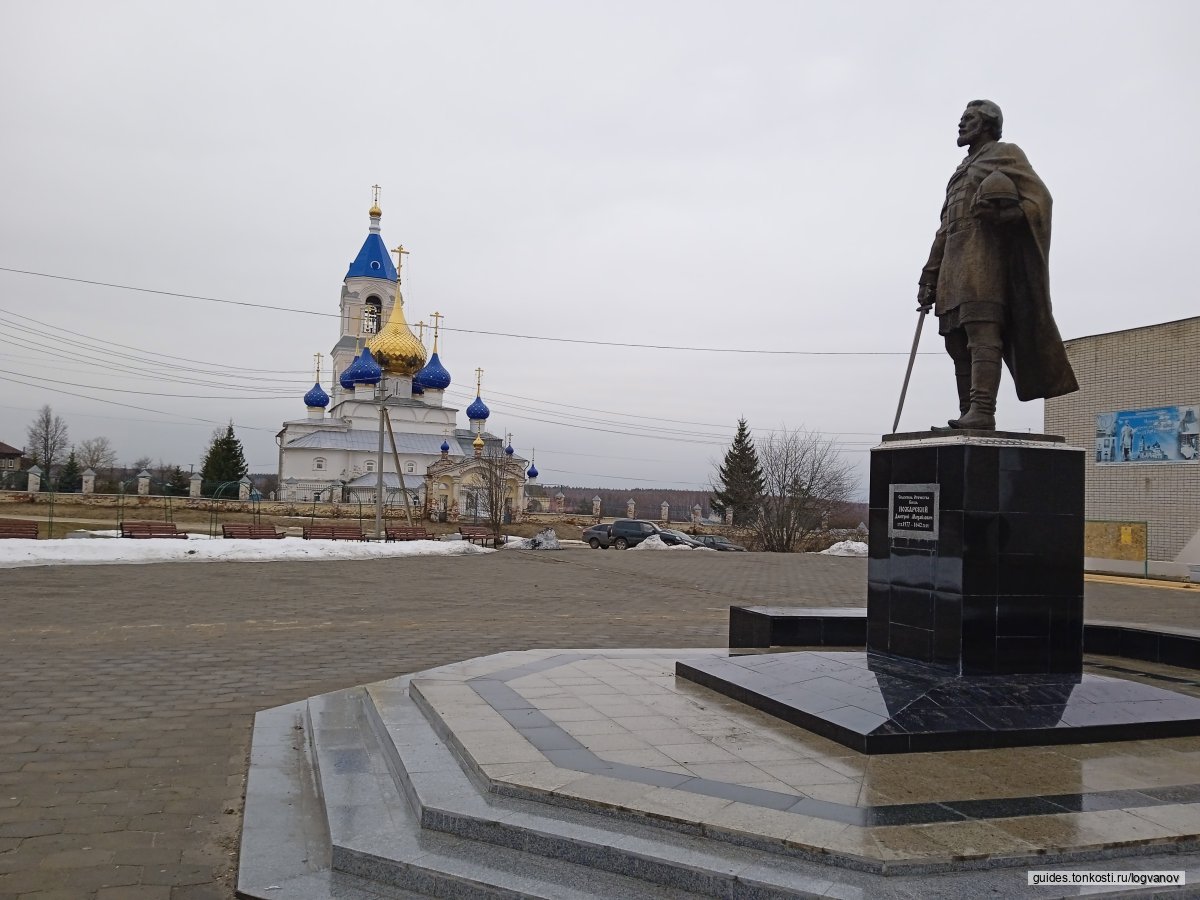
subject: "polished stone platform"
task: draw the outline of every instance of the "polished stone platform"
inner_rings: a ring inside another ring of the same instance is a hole
[[[863,648],[866,644],[867,610],[862,607],[804,607],[776,604],[756,606],[731,606],[729,616],[729,645],[731,649],[753,649],[815,647]],[[1083,648],[1085,653],[1109,655],[1186,667],[1200,664],[1200,632],[1191,629],[1144,625],[1117,622],[1091,621],[1083,625]]]
[[[1077,676],[1021,674],[965,677],[869,652],[803,652],[679,661],[677,675],[866,754],[908,753],[1200,735],[1200,699],[1143,684],[1092,674]]]
[[[724,650],[538,650],[481,658],[266,710],[256,717],[237,887],[242,897],[312,900],[414,897],[865,897],[900,900],[922,897],[1054,897],[1053,890],[1025,885],[1028,868],[1183,869],[1193,884],[1200,875],[1200,738],[868,757],[675,676],[675,664],[729,658]],[[1188,672],[1147,664],[1139,678],[1180,678]],[[1200,695],[1200,684],[1181,688]]]

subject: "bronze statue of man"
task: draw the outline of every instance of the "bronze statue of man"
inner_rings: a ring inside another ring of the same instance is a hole
[[[1079,389],[1051,311],[1048,271],[1052,200],[1049,193],[1018,146],[1000,141],[1003,119],[999,106],[985,99],[969,102],[958,125],[958,145],[968,147],[967,155],[950,179],[930,257],[921,273],[918,300],[922,313],[933,307],[954,368],[959,400],[959,417],[948,422],[951,429],[995,430],[995,413],[1002,358],[1008,367],[1018,396],[1022,401],[1059,396]]]

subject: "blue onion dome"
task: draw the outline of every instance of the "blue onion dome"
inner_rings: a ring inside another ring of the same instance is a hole
[[[355,382],[355,368],[360,359],[356,356],[346,368],[339,378],[339,382],[342,388],[346,390],[353,390]]]
[[[383,370],[375,360],[369,348],[364,348],[358,362],[358,371],[356,375],[356,382],[371,385],[378,384],[382,378]]]
[[[536,479],[539,474],[535,464],[531,464],[530,468],[528,469],[527,474],[528,478],[532,479]]]
[[[304,402],[307,407],[314,408],[318,407],[323,408],[329,404],[330,398],[317,381],[313,386],[303,397]]]
[[[490,410],[478,394],[466,411],[470,421],[486,420],[490,415]]]
[[[506,455],[510,457],[514,455],[514,448],[510,445],[506,446],[504,451]]]
[[[442,453],[448,453],[450,448],[448,441],[444,440],[441,445],[440,449]]]
[[[451,376],[441,362],[437,351],[435,349],[427,363],[415,377],[413,383],[420,382],[423,388],[438,390],[444,390],[451,385]]]

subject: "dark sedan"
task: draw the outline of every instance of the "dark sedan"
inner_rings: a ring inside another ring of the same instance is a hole
[[[700,535],[695,538],[704,546],[714,550],[723,551],[747,551],[744,546],[734,543],[724,536],[716,535]]]
[[[598,524],[585,529],[582,533],[582,538],[583,542],[588,544],[592,549],[607,549],[610,544],[610,539],[611,535],[610,526],[606,524]]]
[[[662,529],[657,534],[664,544],[671,546],[682,545],[694,548],[699,548],[704,546],[699,540],[680,531],[672,529]]]

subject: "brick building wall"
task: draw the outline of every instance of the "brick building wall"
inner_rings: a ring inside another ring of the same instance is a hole
[[[1179,321],[1075,339],[1064,343],[1081,388],[1077,393],[1045,401],[1044,431],[1063,435],[1071,445],[1087,448],[1085,514],[1088,519],[1148,521],[1148,553],[1153,573],[1187,575],[1186,563],[1200,564],[1200,463],[1146,463],[1096,464],[1096,416],[1100,413],[1168,406],[1200,405],[1200,316]]]

